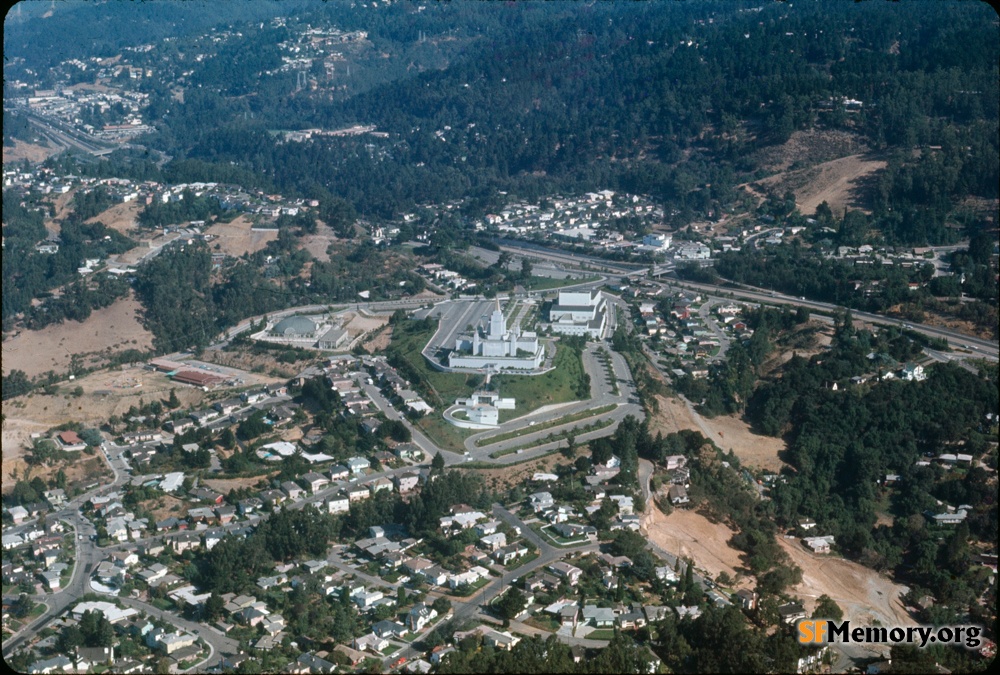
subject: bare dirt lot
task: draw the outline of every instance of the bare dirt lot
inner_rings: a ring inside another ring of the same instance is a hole
[[[362,343],[362,347],[370,354],[380,353],[388,347],[391,341],[392,333],[392,327],[387,327],[386,329],[378,332],[372,337]]]
[[[186,502],[176,497],[169,495],[164,495],[143,503],[144,508],[149,509],[156,521],[163,520],[172,516],[182,518],[186,515],[190,505]]]
[[[791,593],[800,596],[803,600],[807,613],[811,614],[820,595],[825,594],[832,598],[844,611],[844,618],[862,625],[871,625],[876,619],[883,625],[893,626],[917,624],[904,609],[900,596],[908,591],[907,587],[894,583],[871,569],[839,558],[813,554],[807,551],[796,541],[779,539],[779,543],[803,572],[803,581],[790,589]]]
[[[328,262],[330,257],[327,251],[331,244],[338,240],[330,227],[324,224],[319,223],[315,234],[306,235],[300,238],[301,247],[308,251],[316,260],[323,262]]]
[[[265,476],[256,476],[254,477],[232,479],[205,479],[200,481],[201,484],[224,495],[228,495],[233,488],[241,489],[255,486],[260,480],[266,480]]]
[[[713,579],[721,572],[726,572],[732,579],[738,579],[736,587],[749,586],[753,578],[747,578],[736,570],[741,567],[740,552],[726,543],[736,533],[724,524],[712,522],[702,515],[692,510],[676,509],[667,517],[652,502],[648,502],[642,530],[650,539],[668,552],[694,560],[697,568],[707,571]]]
[[[651,434],[662,432],[664,435],[684,429],[699,431],[725,451],[732,450],[741,461],[749,467],[769,470],[777,472],[786,464],[778,457],[786,448],[785,442],[781,439],[753,433],[748,424],[733,416],[721,416],[714,418],[706,418],[689,409],[680,399],[657,397],[659,411],[651,421]]]
[[[3,371],[7,373],[14,369],[21,369],[30,377],[52,370],[58,373],[66,373],[73,355],[81,355],[85,366],[90,367],[104,363],[110,354],[127,349],[147,350],[152,344],[152,335],[141,325],[138,314],[142,306],[131,297],[119,301],[108,307],[94,311],[88,319],[82,323],[69,321],[48,326],[38,331],[23,330],[2,342]]]
[[[824,162],[813,167],[782,172],[758,181],[757,185],[773,188],[779,195],[790,189],[794,192],[798,209],[802,214],[812,215],[819,204],[826,201],[834,213],[842,214],[845,208],[857,209],[869,213],[868,202],[868,184],[870,176],[887,165],[885,160],[869,155],[858,154]]]
[[[85,222],[100,222],[108,227],[117,231],[122,234],[128,235],[136,226],[138,215],[145,207],[134,200],[130,202],[115,205]]]
[[[61,221],[66,217],[70,210],[70,204],[76,192],[75,189],[61,195],[56,196],[53,202],[55,209],[55,215],[51,218],[46,218],[44,224],[48,233],[56,235],[60,234],[61,230]]]
[[[27,160],[32,163],[40,162],[58,151],[47,144],[45,145],[34,144],[15,139],[14,146],[10,146],[4,145],[2,152],[2,163],[7,164],[23,160]]]
[[[172,383],[165,375],[145,370],[141,366],[94,373],[70,383],[63,383],[58,393],[51,395],[37,393],[4,402],[4,418],[2,432],[2,473],[4,490],[13,484],[7,479],[15,468],[22,472],[25,465],[22,458],[32,433],[43,433],[56,426],[73,421],[80,422],[86,427],[96,427],[102,424],[112,415],[123,415],[132,405],[139,406],[141,400],[148,402],[168,398],[170,390],[174,389],[183,406],[190,407],[197,405],[206,395],[199,389]],[[70,393],[78,385],[84,390],[78,398]]]
[[[235,347],[230,347],[225,350],[206,350],[202,356],[202,360],[214,364],[250,372],[256,374],[258,380],[271,382],[278,378],[290,378],[300,372],[308,365],[316,360],[313,356],[290,363],[279,362],[276,357],[277,352],[268,352],[254,353],[251,348]]]
[[[387,325],[390,317],[388,315],[380,314],[367,315],[362,313],[352,313],[343,314],[345,321],[344,328],[348,333],[351,339],[363,333],[377,330]]]
[[[263,249],[269,242],[277,239],[278,234],[277,230],[253,231],[251,221],[246,217],[241,215],[228,223],[215,223],[204,231],[217,237],[208,243],[213,251],[218,246],[219,251],[231,256],[238,257],[248,253],[254,253]]]

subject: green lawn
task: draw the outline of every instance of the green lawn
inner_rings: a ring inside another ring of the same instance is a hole
[[[466,396],[483,383],[485,378],[479,374],[444,373],[434,370],[420,353],[437,329],[437,323],[429,330],[417,330],[413,327],[404,324],[405,328],[394,330],[391,344],[387,352],[398,355],[410,365],[413,373],[400,373],[411,380],[417,379],[414,385],[420,389],[429,390],[435,394],[445,406],[452,404],[456,398]],[[435,404],[431,400],[427,403]]]
[[[482,578],[472,584],[469,584],[465,586],[461,586],[449,592],[448,594],[454,597],[469,597],[475,594],[479,590],[488,584],[493,578]]]
[[[548,616],[540,613],[524,621],[526,624],[547,631],[557,631],[560,627],[559,622]]]
[[[542,406],[581,400],[577,393],[584,371],[581,359],[576,350],[561,344],[557,344],[557,353],[553,364],[555,369],[542,375],[532,376],[504,374],[494,377],[492,381],[498,388],[502,396],[516,398],[517,409],[500,411],[501,422],[526,414]]]
[[[614,638],[615,633],[613,629],[597,629],[587,634],[586,639],[604,640],[610,640]]]
[[[616,420],[610,419],[597,420],[581,427],[575,427],[569,430],[557,432],[552,432],[544,437],[520,446],[514,447],[504,450],[500,450],[490,453],[490,457],[496,459],[516,452],[519,450],[527,450],[558,441],[567,439],[571,436],[576,436],[606,428],[614,424]]]
[[[547,422],[486,438],[476,442],[476,447],[483,447],[521,436],[530,434],[606,413],[617,408],[616,404],[610,404],[602,407],[583,411],[555,419]]]
[[[431,413],[417,421],[417,426],[427,435],[430,440],[443,449],[460,454],[465,453],[464,440],[476,431],[472,430],[466,430],[458,428],[444,420],[440,413]]]
[[[590,540],[586,536],[570,539],[561,536],[552,531],[550,526],[547,525],[539,528],[536,531],[547,537],[556,544],[562,546],[569,546],[586,543]]]
[[[542,406],[578,400],[577,394],[584,372],[581,358],[574,349],[558,344],[554,370],[539,376],[504,375],[493,378],[503,396],[516,398],[517,409],[500,411],[501,422],[526,414]],[[484,384],[484,376],[476,373],[464,374],[439,372],[432,368],[420,352],[437,328],[420,330],[411,325],[395,331],[388,352],[399,356],[408,366],[401,375],[409,379],[419,391],[429,395],[428,403],[438,406],[451,405],[455,399],[467,396]],[[418,421],[418,426],[437,444],[444,449],[459,453],[464,452],[464,439],[473,432],[458,429],[443,420],[437,411]]]

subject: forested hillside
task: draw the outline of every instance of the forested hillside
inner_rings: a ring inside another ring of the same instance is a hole
[[[988,8],[970,5],[955,13],[938,3],[915,3],[913,12],[882,4],[767,5],[757,12],[731,4],[605,4],[582,8],[554,3],[508,6],[422,16],[428,32],[453,30],[468,38],[467,54],[444,70],[402,79],[336,104],[320,92],[235,101],[208,91],[182,106],[173,105],[160,140],[168,150],[213,162],[233,162],[271,177],[284,188],[321,185],[355,203],[361,213],[388,217],[416,202],[446,199],[480,188],[508,188],[530,195],[553,190],[607,186],[648,193],[687,212],[701,213],[734,200],[733,186],[756,169],[743,160],[756,147],[785,141],[793,131],[818,125],[855,131],[889,156],[889,167],[878,183],[874,221],[892,239],[913,244],[947,238],[941,223],[955,200],[967,194],[996,198],[999,179],[996,124],[998,43]],[[391,132],[386,140],[331,139],[279,146],[265,131],[280,122],[327,128],[363,122]],[[248,104],[257,119],[221,123],[214,132],[190,123],[206,108],[244,110]],[[396,7],[386,11],[383,27],[396,41],[406,39],[392,19]],[[845,112],[840,98],[861,100],[861,109]],[[941,146],[941,151],[914,155],[912,148],[925,145]],[[391,184],[391,195],[372,187]]]

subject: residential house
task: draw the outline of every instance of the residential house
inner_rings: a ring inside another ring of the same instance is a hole
[[[329,471],[331,480],[336,481],[347,480],[351,474],[350,469],[342,465],[337,465],[330,468]]]
[[[232,522],[236,516],[236,508],[228,505],[215,507],[214,513],[220,525],[226,525]]]
[[[354,640],[354,648],[360,651],[367,651],[380,653],[390,645],[387,639],[380,637],[374,633],[371,633]]]
[[[146,634],[145,640],[146,644],[149,648],[159,650],[168,655],[172,654],[185,647],[193,645],[196,641],[195,636],[186,633],[174,632],[168,633],[161,628],[155,628]]]
[[[324,503],[329,513],[333,514],[342,513],[348,513],[351,499],[343,493],[327,498]]]
[[[353,457],[347,460],[346,464],[349,470],[354,474],[360,474],[370,467],[370,463],[367,459],[359,457]]]
[[[349,502],[352,503],[367,499],[371,496],[371,493],[367,487],[361,486],[352,486],[347,489],[346,492]]]
[[[634,611],[624,612],[615,617],[620,628],[624,630],[632,630],[644,627],[646,623],[645,615],[637,609],[632,609]]]
[[[410,630],[414,632],[420,631],[432,620],[438,616],[437,611],[421,602],[416,604],[409,612],[407,616],[407,620]]]
[[[519,543],[502,547],[493,552],[493,557],[496,562],[503,565],[507,565],[518,558],[527,554],[528,550],[524,545]]]
[[[300,478],[307,486],[311,493],[315,493],[330,484],[330,479],[323,475],[315,472],[308,472]]]
[[[530,495],[529,498],[529,503],[533,510],[537,512],[550,508],[555,504],[551,493],[547,492],[538,492]]]
[[[753,610],[756,608],[759,597],[756,592],[746,589],[741,589],[733,594],[733,600],[746,610]]]
[[[393,487],[393,481],[385,477],[381,477],[367,484],[372,495],[375,495],[378,491],[386,490],[391,491]]]
[[[75,431],[68,430],[58,433],[56,438],[62,450],[67,451],[79,451],[85,449],[88,445],[78,435]]]
[[[404,494],[416,488],[419,483],[419,474],[412,472],[406,472],[395,476],[396,487],[399,493]]]
[[[503,532],[497,532],[480,538],[479,542],[484,549],[490,552],[494,552],[507,545],[506,536]]]
[[[305,491],[297,484],[291,481],[286,481],[281,484],[281,489],[290,500],[298,500],[305,496]]]
[[[814,553],[821,554],[825,554],[830,552],[831,546],[835,541],[834,534],[821,537],[807,537],[803,539],[804,544],[810,548]]]
[[[364,653],[345,645],[337,645],[333,651],[340,653],[346,656],[351,665],[355,666],[366,658],[367,658]]]
[[[582,570],[570,564],[563,561],[559,561],[549,565],[548,569],[561,578],[567,581],[571,586],[576,585],[579,579],[582,574]]]
[[[690,501],[685,487],[681,485],[672,485],[669,489],[668,494],[671,504],[676,505],[687,503]]]
[[[395,621],[383,620],[373,624],[372,629],[375,634],[383,638],[400,638],[406,635],[409,631],[406,626]]]
[[[797,621],[806,617],[806,613],[802,604],[797,602],[793,602],[778,606],[777,611],[782,621],[787,624],[793,624]]]
[[[582,614],[582,618],[584,622],[597,628],[609,628],[614,626],[615,620],[615,614],[613,609],[598,607],[592,604],[583,606]]]
[[[309,673],[315,674],[326,673],[332,673],[336,668],[335,664],[308,652],[303,652],[296,660],[296,666],[291,666],[287,672],[304,674]]]

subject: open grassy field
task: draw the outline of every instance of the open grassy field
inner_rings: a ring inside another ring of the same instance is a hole
[[[442,449],[460,454],[465,453],[464,440],[475,431],[467,430],[456,427],[444,420],[440,414],[432,413],[418,421],[417,425],[428,437],[432,441]]]

